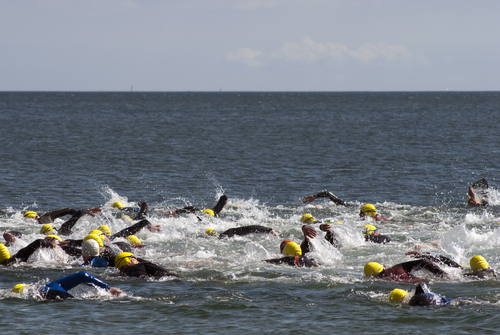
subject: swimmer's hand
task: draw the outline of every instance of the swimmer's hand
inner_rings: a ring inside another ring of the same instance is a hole
[[[316,199],[317,199],[317,195],[316,194],[314,195],[310,195],[303,197],[302,202],[307,204],[310,203]]]
[[[3,235],[4,239],[10,244],[14,244],[16,240],[16,237],[12,234],[8,232],[4,232]]]
[[[408,251],[410,252],[406,252],[405,255],[408,255],[412,257],[413,258],[420,258],[422,254],[422,252],[418,251]]]
[[[95,215],[96,214],[100,214],[102,211],[103,210],[99,207],[93,207],[86,210],[88,211],[86,213],[94,217]]]
[[[114,287],[110,287],[110,290],[109,290],[112,295],[119,296],[123,293],[121,289]]]
[[[308,239],[308,240],[317,236],[317,234],[315,230],[309,226],[304,225],[302,228],[302,232],[303,232],[305,238]]]
[[[331,230],[331,225],[329,224],[321,224],[319,227],[321,231],[327,232]]]

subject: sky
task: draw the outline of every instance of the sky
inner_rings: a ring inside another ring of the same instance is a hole
[[[141,91],[471,91],[500,91],[500,1],[496,0],[276,0],[70,0],[0,0],[0,91]]]

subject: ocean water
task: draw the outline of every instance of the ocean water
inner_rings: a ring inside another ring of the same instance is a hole
[[[148,333],[293,333],[417,333],[496,334],[499,327],[500,281],[464,279],[461,271],[445,267],[452,279],[430,278],[431,290],[457,300],[444,307],[419,308],[387,302],[387,295],[393,288],[414,289],[414,285],[370,280],[362,276],[365,262],[376,261],[389,266],[412,259],[403,254],[419,245],[422,251],[445,255],[468,267],[470,257],[481,253],[494,269],[500,270],[500,174],[500,145],[499,132],[500,92],[353,92],[335,93],[263,92],[163,93],[121,92],[0,92],[0,187],[0,228],[24,232],[22,238],[9,248],[12,254],[41,235],[39,225],[22,218],[23,210],[42,212],[64,207],[83,208],[102,206],[102,215],[80,219],[71,238],[81,238],[90,230],[107,223],[114,232],[128,226],[110,206],[115,200],[132,205],[142,199],[150,205],[149,220],[162,227],[161,233],[142,231],[136,235],[147,245],[135,254],[178,272],[180,279],[142,280],[119,277],[116,269],[86,269],[126,293],[119,298],[86,286],[72,290],[77,299],[51,302],[40,301],[32,291],[20,296],[10,291],[15,284],[23,282],[38,285],[81,270],[81,262],[56,251],[37,251],[28,262],[0,269],[0,305],[3,312],[0,327],[3,333],[80,334],[98,331]],[[344,247],[335,250],[321,238],[314,239],[312,256],[322,265],[313,269],[270,265],[261,260],[279,257],[279,244],[283,239],[302,240],[300,216],[311,212],[318,220],[334,219],[334,230]],[[381,232],[394,240],[386,246],[365,242],[360,229],[366,222],[358,217],[360,206],[371,202],[389,222],[374,223]],[[279,236],[251,235],[222,240],[203,234],[207,227],[219,231],[252,223],[274,228]],[[167,218],[164,212],[191,204],[201,209],[213,207],[222,193],[230,198],[219,219],[204,217],[200,223],[193,214]],[[466,204],[468,186],[485,177],[490,184],[490,207],[468,208]],[[353,206],[341,208],[322,198],[306,205],[301,202],[302,197],[327,189]]]

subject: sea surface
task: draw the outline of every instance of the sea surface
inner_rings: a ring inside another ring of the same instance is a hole
[[[111,206],[116,200],[131,206],[142,200],[150,205],[148,220],[161,226],[161,233],[142,231],[136,234],[146,245],[135,254],[178,272],[180,279],[144,280],[119,277],[117,269],[84,268],[81,259],[74,259],[56,250],[39,250],[26,263],[0,269],[0,329],[3,334],[139,334],[231,334],[235,333],[268,334],[380,334],[389,333],[428,334],[498,334],[500,326],[500,281],[464,279],[462,270],[443,267],[452,277],[446,280],[428,276],[430,290],[456,300],[443,307],[414,307],[388,302],[387,295],[394,287],[412,291],[415,285],[366,279],[363,274],[363,265],[372,260],[389,266],[412,259],[403,253],[416,249],[438,255],[445,255],[468,268],[471,256],[482,254],[493,269],[500,270],[500,92],[206,92],[0,92],[0,229],[21,231],[23,235],[10,249],[11,254],[41,236],[39,225],[21,215],[27,209],[41,213],[64,207],[82,209],[101,205],[103,213],[95,217],[85,216],[79,220],[70,238],[83,238],[90,230],[107,223],[114,232],[129,226]],[[334,249],[320,236],[313,240],[314,251],[309,255],[321,264],[317,269],[270,265],[262,260],[279,257],[279,243],[286,238],[301,243],[302,237],[300,217],[309,212],[319,220],[331,219],[342,248]],[[84,269],[125,292],[120,298],[91,287],[80,286],[72,291],[76,298],[63,301],[40,301],[33,290],[20,295],[10,291],[16,283],[30,283],[35,287]],[[222,230],[254,224],[272,227],[279,236],[256,234],[224,240],[205,235],[206,228]],[[218,218],[203,216],[200,222],[193,214],[165,218],[164,212],[186,206],[211,209],[223,193],[230,199]],[[490,206],[478,208],[466,207],[467,187],[484,177],[490,185]],[[384,245],[365,242],[361,230],[369,222],[394,241]],[[352,206],[340,208],[325,198],[305,205],[301,198],[327,189]],[[358,216],[360,206],[372,202],[388,222],[364,221]],[[58,219],[54,224],[57,228],[65,219]]]

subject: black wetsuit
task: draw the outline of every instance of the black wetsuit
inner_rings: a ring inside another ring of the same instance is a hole
[[[265,262],[278,265],[284,264],[292,266],[296,266],[301,267],[303,266],[308,267],[317,267],[318,263],[313,259],[308,258],[304,256],[301,256],[297,255],[295,256],[288,256],[277,259],[274,259],[264,260]]]
[[[324,191],[324,192],[317,193],[316,195],[318,198],[323,197],[327,197],[333,202],[338,205],[349,207],[350,205],[339,198],[332,193],[328,191]]]
[[[428,306],[445,304],[453,300],[431,292],[424,284],[419,284],[416,289],[414,296],[410,300],[408,304],[411,306]]]
[[[27,262],[28,258],[39,248],[54,248],[53,244],[49,240],[41,239],[37,239],[25,247],[19,250],[16,254],[5,260],[0,263],[0,265],[9,266],[17,262]]]
[[[63,208],[54,211],[48,212],[44,214],[38,219],[38,223],[41,224],[46,224],[53,223],[56,219],[66,215],[73,215],[78,211],[71,208]]]
[[[198,219],[199,221],[203,221],[202,220],[197,214],[201,210],[193,206],[187,206],[180,209],[175,210],[176,215],[190,213],[195,214]],[[214,216],[218,218],[219,214],[226,204],[228,199],[227,195],[222,195],[219,199],[218,203],[215,206],[212,210],[214,212]]]
[[[428,253],[424,253],[420,255],[414,255],[414,258],[418,258],[427,259],[433,262],[447,265],[451,267],[458,268],[463,268],[462,266],[449,258],[445,256],[441,255],[435,256]]]
[[[375,243],[383,244],[391,242],[391,241],[390,237],[383,235],[375,235],[371,234],[365,236],[365,241],[369,241]]]
[[[241,236],[242,236],[253,233],[269,233],[274,229],[258,225],[249,225],[251,226],[246,226],[234,228],[229,229],[219,235],[219,238],[230,237],[232,237],[236,235]]]
[[[145,227],[151,226],[151,223],[146,219],[144,219],[140,221],[131,226],[124,229],[110,236],[109,239],[112,240],[119,237],[125,237],[125,238],[131,235],[133,235]]]
[[[120,271],[121,275],[132,277],[153,277],[157,279],[162,277],[169,276],[179,277],[177,273],[173,271],[163,268],[156,264],[142,259],[136,259],[141,263],[133,265],[124,265]]]

